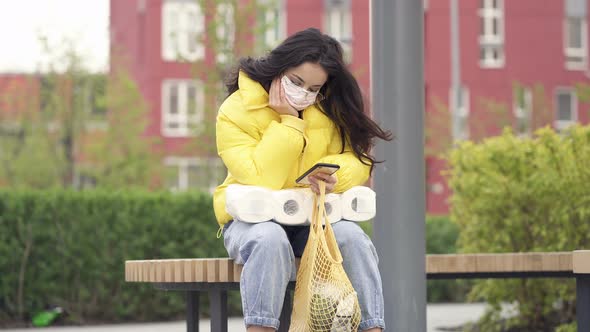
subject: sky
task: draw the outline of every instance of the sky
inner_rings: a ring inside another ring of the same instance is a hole
[[[0,41],[1,45],[0,54],[0,73],[20,73],[35,72],[42,64],[47,62],[50,57],[43,55],[38,36],[45,35],[53,49],[59,51],[63,40],[73,41],[76,49],[85,60],[86,67],[92,71],[103,71],[107,69],[108,65],[109,39],[108,41],[109,0],[0,0]]]

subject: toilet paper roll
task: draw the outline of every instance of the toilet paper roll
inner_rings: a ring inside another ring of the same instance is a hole
[[[233,184],[227,187],[226,192],[226,210],[234,219],[250,223],[254,223],[268,221],[273,219],[275,213],[274,202],[272,196],[272,191],[261,187]]]
[[[272,193],[275,203],[275,207],[274,220],[278,223],[285,225],[301,225],[305,224],[308,215],[308,211],[305,207],[305,196],[303,191],[294,189],[295,190],[279,190]]]
[[[333,193],[326,195],[325,204],[326,212],[330,223],[334,223],[340,221],[342,218],[342,214],[341,195]]]
[[[325,207],[329,222],[333,223],[341,220],[342,218],[341,199],[339,194],[335,194],[327,194],[325,200]],[[314,196],[313,192],[309,191],[305,198],[305,206],[308,212],[306,224],[310,224],[313,213],[314,206],[313,204]]]
[[[300,189],[300,192],[303,194],[304,198],[304,204],[303,204],[306,215],[306,218],[303,224],[304,225],[309,225],[311,220],[312,215],[314,206],[313,204],[314,196],[313,192],[308,188],[304,188],[306,189]]]
[[[360,186],[356,186],[343,193],[341,196],[341,200],[342,218],[348,220],[359,222],[366,221],[374,218],[376,211],[376,195],[374,191],[368,187]]]

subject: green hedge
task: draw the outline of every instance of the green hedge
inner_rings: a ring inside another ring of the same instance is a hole
[[[152,321],[184,318],[184,300],[180,293],[157,291],[147,284],[124,283],[124,260],[155,259],[197,257],[227,257],[222,241],[216,238],[217,226],[214,220],[211,197],[207,194],[193,193],[176,194],[135,191],[110,192],[95,190],[78,192],[61,190],[47,191],[3,191],[0,196],[0,326],[26,324],[34,313],[52,306],[60,306],[67,311],[63,324],[99,322]],[[445,217],[432,217],[427,219],[428,253],[454,253],[458,229]],[[447,301],[455,299],[466,292],[451,282],[429,282],[429,298],[434,301]],[[241,307],[238,292],[230,292],[230,314],[241,314]],[[371,233],[371,223],[361,223],[366,232]],[[202,306],[207,307],[207,300],[204,296]]]
[[[0,324],[5,325],[20,321],[30,321],[30,315],[49,306],[61,306],[68,312],[66,323],[82,323],[90,321],[151,321],[181,317],[184,309],[184,299],[177,293],[156,291],[148,285],[124,283],[124,260],[195,257],[227,257],[222,241],[216,238],[217,225],[214,220],[211,196],[196,193],[182,194],[136,192],[75,191],[0,191],[0,313]],[[233,311],[240,304],[233,299]]]
[[[460,227],[459,248],[461,252],[483,253],[552,251],[569,251],[577,249],[590,249],[590,140],[590,127],[577,126],[559,135],[549,129],[540,129],[532,139],[517,138],[508,130],[498,137],[488,139],[479,144],[465,142],[452,151],[450,157],[450,186],[453,192],[451,217]],[[543,279],[516,279],[479,281],[471,294],[472,298],[486,300],[494,307],[482,323],[481,331],[496,331],[500,320],[500,303],[516,303],[520,314],[517,318],[501,323],[506,326],[518,326],[527,331],[545,331],[548,326],[555,326],[572,320],[574,316],[574,284],[573,280]]]

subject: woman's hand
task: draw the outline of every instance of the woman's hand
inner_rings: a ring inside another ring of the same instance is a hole
[[[326,184],[326,194],[333,192],[334,188],[337,183],[337,179],[336,176],[327,174],[328,173],[317,173],[309,177],[309,181],[311,185],[311,189],[314,193],[318,194],[320,193],[319,186],[319,181],[324,181]]]
[[[272,82],[270,87],[269,96],[269,106],[281,115],[290,115],[298,117],[298,111],[294,108],[287,102],[284,91],[279,78],[275,78]]]

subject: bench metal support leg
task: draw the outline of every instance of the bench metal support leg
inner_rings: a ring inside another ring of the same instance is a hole
[[[210,290],[209,293],[211,316],[211,332],[227,332],[228,330],[227,298],[227,291],[223,290]]]
[[[576,275],[576,305],[577,327],[577,331],[590,331],[590,274],[584,275]]]
[[[187,303],[187,332],[199,332],[199,291],[186,291]]]
[[[291,315],[292,309],[292,299],[291,290],[288,289],[285,294],[284,302],[280,317],[280,324],[278,332],[288,332],[290,324]]]

